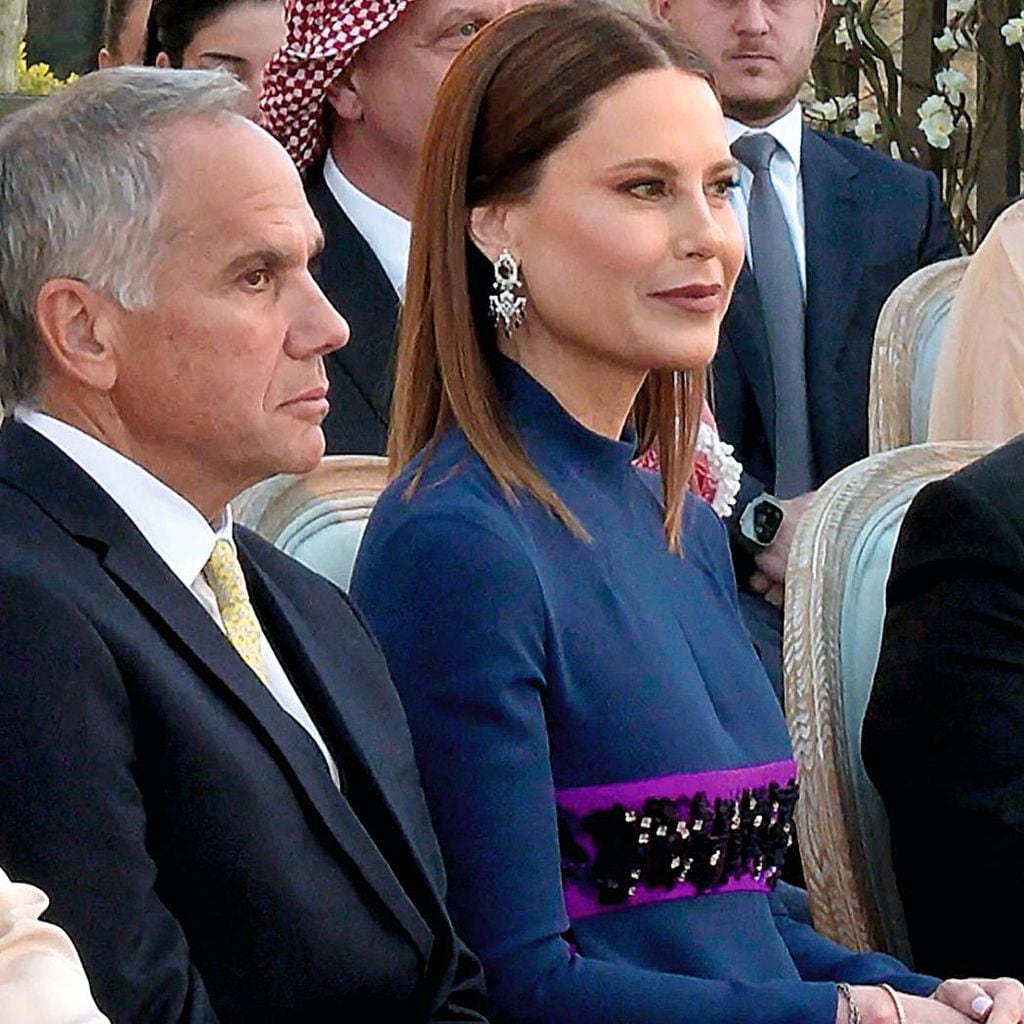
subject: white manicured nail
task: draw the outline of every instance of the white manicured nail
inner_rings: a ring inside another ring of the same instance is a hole
[[[982,1016],[989,1011],[993,1004],[992,999],[986,995],[979,995],[972,1000],[971,1005],[971,1009],[974,1014],[978,1016]]]

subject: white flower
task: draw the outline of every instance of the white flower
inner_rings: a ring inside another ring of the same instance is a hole
[[[948,53],[968,46],[969,42],[964,32],[960,29],[953,30],[947,25],[941,35],[933,38],[933,43],[936,49],[941,53]]]
[[[823,100],[816,100],[806,105],[806,111],[811,118],[829,123],[834,123],[839,121],[847,115],[856,105],[857,101],[853,95],[847,95]]]
[[[811,118],[828,122],[832,122],[838,119],[839,115],[838,110],[838,105],[834,99],[822,101],[816,100],[806,105],[806,112]]]
[[[920,118],[919,127],[924,134],[927,141],[934,149],[948,149],[950,145],[950,139],[954,126],[953,113],[945,97],[932,94],[918,107],[917,112]]]
[[[941,95],[931,94],[920,105],[917,110],[918,115],[923,119],[929,118],[948,109],[948,104],[945,98]]]
[[[946,95],[953,103],[958,104],[962,103],[964,96],[964,91],[968,83],[967,76],[951,67],[936,73],[935,82],[940,92]]]
[[[875,112],[865,111],[860,113],[854,125],[855,135],[864,143],[870,145],[876,141],[881,121],[879,115]]]
[[[717,437],[715,431],[702,421],[699,428],[696,450],[704,455],[707,460],[709,473],[715,482],[715,495],[711,502],[713,510],[722,518],[726,518],[730,515],[740,488],[742,466],[733,456],[733,447]]]
[[[959,15],[968,13],[973,8],[975,0],[947,0],[947,7],[950,15]]]
[[[842,19],[838,24],[834,33],[834,39],[837,45],[844,47],[848,51],[853,50],[856,45],[868,42],[859,22],[854,22],[854,36],[851,37],[849,25],[847,19]]]
[[[1010,19],[1000,30],[1008,46],[1019,45],[1024,46],[1024,11],[1022,11],[1020,16]]]

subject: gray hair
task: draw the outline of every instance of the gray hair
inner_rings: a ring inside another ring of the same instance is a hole
[[[160,254],[164,148],[156,136],[161,130],[192,119],[213,119],[234,113],[246,89],[231,76],[221,72],[122,67],[88,75],[61,92],[36,103],[0,125],[0,402],[8,408],[34,400],[40,383],[42,348],[35,322],[35,302],[40,289],[49,279],[76,278],[107,294],[128,311],[147,307],[153,300],[153,279]]]

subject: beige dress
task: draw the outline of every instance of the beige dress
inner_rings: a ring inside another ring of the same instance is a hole
[[[0,1024],[109,1024],[108,1019],[96,1008],[80,959],[68,936],[56,926],[37,920],[49,904],[46,895],[34,886],[11,882],[0,869]]]
[[[928,440],[934,440],[974,440],[1001,443],[1024,431],[1024,200],[1004,210],[971,260],[955,296],[938,361],[929,416]]]

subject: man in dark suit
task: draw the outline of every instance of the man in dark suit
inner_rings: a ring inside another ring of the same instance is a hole
[[[1019,977],[1024,971],[1022,943],[997,925],[1024,912],[1024,491],[1024,438],[1017,438],[949,478],[925,487],[914,500],[902,526],[888,585],[887,610],[881,654],[863,730],[864,762],[889,811],[893,860],[918,970],[968,976],[980,969]]]
[[[482,1022],[479,967],[455,937],[443,904],[444,872],[421,792],[406,723],[378,648],[341,592],[231,521],[229,500],[270,473],[309,471],[322,455],[327,392],[322,358],[346,342],[348,330],[309,274],[322,237],[292,163],[275,141],[235,112],[244,89],[226,74],[124,68],[92,75],[6,124],[0,134],[0,401],[16,412],[0,439],[0,864],[50,893],[54,919],[75,935],[98,1002],[113,1021],[143,1024],[368,1020],[372,1014],[406,1022]]]
[[[454,57],[485,23],[520,4],[522,0],[311,0],[300,7],[288,7],[288,41],[265,72],[264,124],[289,150],[307,181],[307,197],[324,229],[326,245],[315,274],[329,300],[347,317],[352,330],[352,344],[328,357],[327,366],[335,401],[324,425],[328,453],[383,454],[386,447],[400,305],[404,292],[418,158],[439,83]]]
[[[925,264],[958,255],[958,248],[933,175],[885,157],[856,142],[803,128],[797,97],[817,47],[827,0],[720,2],[716,0],[650,0],[654,13],[676,27],[709,63],[721,91],[731,146],[740,164],[740,184],[733,201],[748,244],[748,257],[724,324],[713,376],[715,411],[722,438],[733,444],[745,471],[732,519],[745,618],[777,687],[781,685],[780,616],[786,562],[795,528],[814,491],[833,473],[867,454],[867,399],[873,333],[882,304],[898,283]]]

